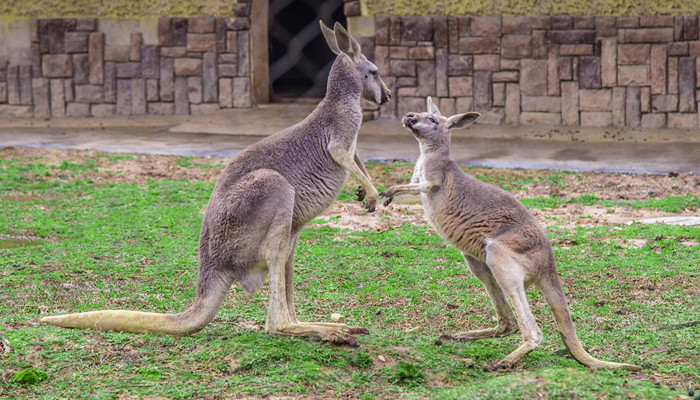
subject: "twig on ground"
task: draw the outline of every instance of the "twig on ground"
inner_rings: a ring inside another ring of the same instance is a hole
[[[669,325],[658,328],[659,331],[677,330],[681,329],[698,325],[700,325],[700,320],[696,321],[692,321],[680,324]]]

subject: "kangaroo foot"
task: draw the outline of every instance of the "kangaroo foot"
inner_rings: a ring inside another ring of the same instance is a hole
[[[276,329],[268,329],[268,333],[302,337],[319,340],[337,345],[346,345],[354,347],[359,347],[359,342],[355,336],[350,332],[346,332],[339,326],[330,326],[320,323],[296,323],[294,324],[285,324],[280,326]],[[344,324],[335,324],[338,325]]]
[[[492,372],[496,371],[500,369],[509,369],[513,367],[513,363],[503,360],[502,360],[490,363],[483,367],[483,371],[486,372]]]
[[[439,340],[466,341],[479,340],[477,339],[503,337],[508,336],[518,331],[518,328],[514,326],[498,326],[496,327],[487,329],[470,331],[460,332],[452,335],[450,334],[444,334],[440,336]]]
[[[369,334],[369,330],[367,328],[356,326],[349,326],[343,323],[334,323],[328,322],[330,323],[320,322],[302,322],[303,324],[307,324],[321,326],[325,327],[336,328],[348,333],[355,335],[365,335]]]

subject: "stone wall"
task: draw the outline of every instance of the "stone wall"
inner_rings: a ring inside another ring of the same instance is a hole
[[[353,32],[364,36],[361,42],[369,51],[394,95],[391,102],[374,112],[381,117],[396,118],[408,111],[424,110],[426,95],[434,96],[444,114],[477,110],[483,114],[481,122],[492,124],[543,124],[550,125],[647,128],[698,128],[698,76],[700,47],[698,18],[665,16],[642,17],[554,16],[502,17],[400,17],[376,16],[372,28]],[[350,26],[368,26],[357,21],[350,21]]]
[[[30,21],[28,30],[30,51],[29,62],[23,64],[0,58],[0,115],[20,117],[63,117],[195,114],[205,114],[222,108],[252,107],[251,94],[249,48],[249,4],[236,4],[236,18],[158,18],[152,35],[124,28],[130,25],[121,21],[115,24],[106,20],[90,18],[36,19]]]

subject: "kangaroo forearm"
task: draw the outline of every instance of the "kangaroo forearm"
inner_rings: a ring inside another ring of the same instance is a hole
[[[428,193],[434,190],[434,185],[424,182],[423,183],[411,184],[400,185],[394,186],[390,189],[394,194],[407,193],[418,193],[422,192],[424,193]]]
[[[371,183],[371,177],[369,173],[359,157],[357,153],[355,153],[354,156],[354,161],[356,165],[360,168],[362,172]]]
[[[351,157],[350,153],[344,150],[332,149],[329,149],[331,155],[336,162],[347,170],[360,181],[360,183],[368,193],[376,192],[376,191],[368,175],[365,175],[354,159],[354,157]]]

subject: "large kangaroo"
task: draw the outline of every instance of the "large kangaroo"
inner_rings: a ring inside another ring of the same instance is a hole
[[[444,118],[428,96],[426,113],[407,113],[403,119],[403,125],[412,131],[419,143],[420,153],[410,184],[394,186],[380,193],[387,207],[397,193],[420,193],[426,217],[439,234],[462,253],[470,269],[484,285],[496,310],[499,324],[494,328],[464,332],[453,335],[442,335],[441,339],[468,341],[483,338],[508,336],[520,329],[524,342],[504,359],[487,365],[484,369],[490,371],[511,367],[525,355],[537,347],[543,338],[527,301],[525,289],[534,282],[539,286],[554,315],[557,326],[566,347],[576,360],[592,369],[605,368],[640,370],[639,366],[601,361],[588,354],[577,337],[556,268],[552,249],[545,232],[538,222],[514,196],[498,188],[478,180],[462,171],[449,152],[451,129],[465,127],[476,121],[480,114],[473,111]],[[517,317],[509,305],[508,300],[513,304]]]
[[[238,280],[246,292],[259,291],[268,272],[270,280],[269,302],[266,329],[268,333],[307,337],[340,344],[358,345],[358,341],[351,333],[366,333],[366,329],[349,327],[343,324],[301,322],[297,320],[294,307],[293,274],[294,251],[299,233],[305,224],[328,208],[344,186],[350,172],[360,181],[362,187],[358,198],[370,212],[374,211],[378,193],[356,152],[356,140],[362,120],[361,97],[379,104],[389,101],[390,92],[379,76],[377,67],[363,55],[359,45],[340,24],[336,23],[333,31],[321,23],[322,31],[330,48],[337,56],[329,75],[326,95],[313,112],[301,122],[253,144],[235,157],[225,169],[216,184],[203,217],[199,246],[199,267],[196,296],[191,307],[182,313],[172,315],[122,310],[100,311],[45,317],[42,322],[67,327],[136,332],[154,332],[175,335],[191,334],[200,330],[214,318],[234,279]]]

